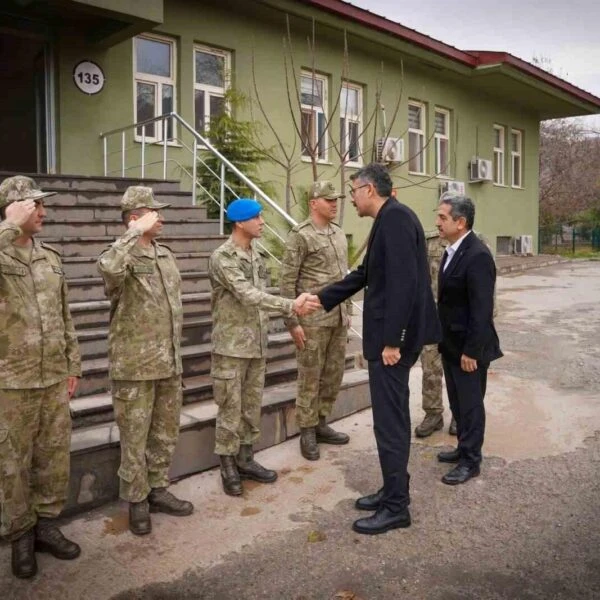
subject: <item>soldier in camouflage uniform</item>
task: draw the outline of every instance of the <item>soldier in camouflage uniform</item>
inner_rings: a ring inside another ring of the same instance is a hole
[[[311,315],[301,318],[293,317],[285,321],[297,347],[298,375],[296,405],[296,421],[300,429],[300,451],[307,460],[317,460],[320,456],[318,442],[340,445],[350,442],[347,434],[333,430],[325,421],[331,413],[343,378],[348,330],[352,302],[348,300],[328,313],[321,309]],[[310,217],[292,229],[288,237],[285,254],[282,263],[280,287],[282,297],[293,298],[303,292],[317,293],[327,285],[343,279],[348,270],[346,237],[342,230],[334,221],[337,215],[337,200],[345,197],[328,181],[314,182],[309,192]]]
[[[227,219],[233,223],[233,230],[229,239],[212,253],[209,263],[209,274],[212,288],[211,305],[213,322],[211,375],[213,380],[213,395],[218,408],[215,437],[215,452],[220,458],[222,483],[225,493],[235,496],[242,494],[241,478],[267,483],[276,481],[277,473],[264,467],[254,460],[253,444],[259,439],[262,397],[264,384],[267,349],[269,310],[290,317],[293,313],[303,314],[318,307],[318,303],[307,299],[309,295],[304,294],[293,300],[271,295],[265,291],[267,284],[267,270],[262,257],[253,245],[252,240],[261,236],[264,223],[259,202],[249,199],[237,199],[227,207]]]
[[[180,348],[183,316],[181,297],[181,278],[174,256],[168,247],[155,242],[162,229],[163,218],[159,211],[169,205],[156,203],[151,187],[130,186],[121,200],[122,219],[128,230],[102,253],[97,264],[105,284],[105,291],[110,301],[109,360],[115,418],[120,431],[121,461],[119,470],[121,498],[129,502],[129,527],[133,534],[144,535],[151,532],[150,512],[162,512],[176,516],[186,516],[193,512],[192,503],[177,498],[167,490],[169,484],[168,473],[179,432],[179,422],[182,399],[182,368]]]
[[[425,346],[420,355],[422,370],[422,408],[425,413],[424,419],[415,429],[415,435],[421,438],[430,436],[433,432],[442,428],[444,423],[443,418],[442,386],[443,374],[441,356],[436,345]],[[426,232],[428,262],[429,263],[433,295],[437,302],[438,273],[446,242],[440,238],[438,230]],[[453,417],[448,431],[452,435],[456,435],[456,423]]]
[[[80,547],[63,536],[55,522],[67,499],[70,468],[70,444],[71,426],[69,399],[74,394],[81,372],[81,362],[74,328],[69,310],[65,277],[58,251],[33,237],[41,231],[46,213],[42,200],[53,192],[42,192],[31,178],[15,175],[0,183],[0,370],[0,535],[12,543],[12,572],[19,578],[33,577],[37,571],[35,551],[49,552],[59,559],[73,559],[80,555]]]

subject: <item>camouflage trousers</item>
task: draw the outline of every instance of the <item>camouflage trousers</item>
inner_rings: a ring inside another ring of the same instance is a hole
[[[169,486],[168,473],[179,433],[180,413],[182,401],[182,389],[181,374],[167,378],[145,381],[112,380],[112,395],[115,418],[120,432],[121,462],[118,473],[120,480],[120,497],[129,502],[141,502],[147,497],[151,489]]]
[[[67,499],[70,468],[70,453],[71,421],[66,380],[48,387],[36,389],[0,389],[0,535],[10,541],[18,538],[36,524],[38,517],[53,518],[59,515]]]
[[[442,389],[442,379],[443,373],[441,355],[439,354],[437,345],[428,345],[423,348],[420,356],[422,368],[422,408],[426,414],[443,414]]]
[[[252,445],[260,438],[260,430],[261,410],[266,364],[266,359],[251,359],[232,357],[216,354],[212,354],[211,361],[211,375],[213,379],[213,396],[218,408],[216,420],[215,445],[215,455],[237,455],[240,445]]]
[[[296,422],[299,427],[313,427],[318,424],[319,416],[326,416],[330,415],[340,387],[344,372],[347,340],[347,327],[342,325],[335,327],[303,327],[306,338],[305,347],[301,350],[296,351],[298,367],[297,394],[296,403]]]

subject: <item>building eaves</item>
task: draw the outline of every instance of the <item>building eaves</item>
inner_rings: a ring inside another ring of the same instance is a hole
[[[467,51],[459,49],[365,9],[356,6],[343,0],[298,0],[298,1],[375,30],[392,35],[422,48],[475,69],[496,64],[507,65],[518,70],[547,84],[561,92],[566,93],[581,101],[588,103],[600,110],[600,99],[592,94],[523,60],[505,52],[479,51]]]

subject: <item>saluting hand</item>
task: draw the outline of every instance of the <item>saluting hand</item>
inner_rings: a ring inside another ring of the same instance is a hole
[[[136,219],[132,217],[127,227],[131,230],[136,230],[143,234],[150,230],[155,224],[159,220],[159,215],[157,211],[151,211]]]
[[[6,207],[6,222],[10,223],[19,227],[27,222],[27,221],[35,209],[35,202],[31,198],[26,200],[13,202]]]

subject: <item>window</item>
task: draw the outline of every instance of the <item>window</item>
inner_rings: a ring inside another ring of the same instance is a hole
[[[166,38],[139,36],[134,39],[135,108],[135,121],[139,122],[172,112],[175,108],[175,42]],[[156,122],[145,126],[145,137],[147,141],[157,141],[162,140],[163,122]],[[167,122],[167,139],[173,139],[174,135],[172,119]],[[136,139],[142,139],[142,127],[136,129]]]
[[[229,85],[230,64],[231,60],[228,52],[202,47],[196,47],[194,51],[194,119],[195,129],[201,133],[206,133],[210,125],[211,119],[221,115],[226,110],[225,99],[225,94]]]
[[[523,187],[522,176],[522,131],[513,129],[511,133],[511,183],[512,187]]]
[[[434,112],[434,121],[435,129],[434,133],[435,151],[435,171],[436,175],[449,176],[449,130],[450,114],[447,110],[436,108]]]
[[[301,76],[300,92],[301,96],[301,124],[302,156],[309,157],[315,155],[318,160],[327,161],[326,117],[327,95],[327,81],[324,77],[304,72]]]
[[[340,102],[340,134],[342,155],[347,163],[362,164],[360,137],[361,133],[362,109],[362,88],[348,84],[343,84],[341,91]]]
[[[424,174],[426,169],[425,152],[425,136],[426,110],[424,104],[416,102],[409,102],[408,108],[409,162],[409,172],[420,174]]]
[[[496,185],[504,185],[504,161],[505,139],[505,127],[498,125],[494,125],[494,137],[493,160],[493,180]]]

